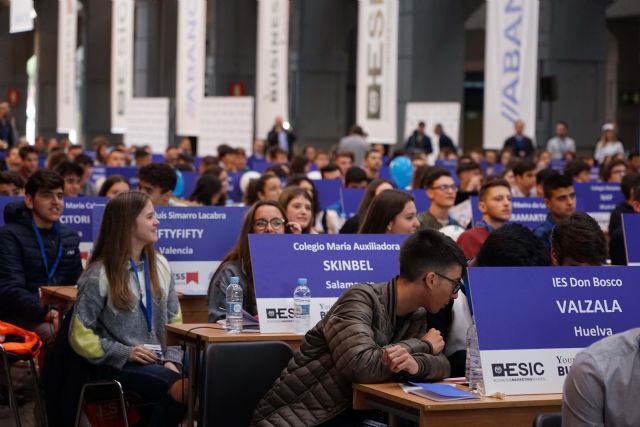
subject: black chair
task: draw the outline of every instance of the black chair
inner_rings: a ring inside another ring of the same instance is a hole
[[[249,426],[256,405],[271,387],[293,355],[293,351],[286,343],[278,341],[219,343],[210,345],[207,349],[204,362],[204,382],[201,395],[200,404],[202,411],[202,426]]]
[[[21,355],[6,351],[2,345],[0,345],[0,362],[2,366],[2,373],[7,386],[9,405],[12,410],[15,424],[17,427],[21,427],[21,422],[17,399],[15,394],[11,372],[11,365],[19,361],[23,361],[28,362],[36,396],[37,409],[42,421],[46,423],[46,418],[43,401],[40,392],[40,386],[34,359],[29,354]]]
[[[86,383],[81,390],[79,403],[77,409],[75,425],[77,427],[81,426],[82,415],[87,413],[90,405],[93,405],[94,411],[94,416],[101,418],[111,425],[118,425],[122,427],[128,427],[127,411],[122,388],[118,381],[113,380],[111,381],[97,381]],[[89,419],[92,418],[87,415]]]
[[[541,413],[536,416],[533,423],[533,427],[561,427],[562,423],[561,417],[561,413]]]

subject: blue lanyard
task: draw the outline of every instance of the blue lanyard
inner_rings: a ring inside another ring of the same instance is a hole
[[[143,266],[145,281],[145,291],[146,307],[142,300],[142,287],[138,275],[138,271],[137,267],[135,263],[131,258],[129,261],[131,267],[134,273],[137,284],[140,291],[140,299],[139,304],[142,311],[145,317],[146,322],[148,327],[148,331],[151,332],[152,328],[152,305],[150,283],[150,277],[149,273],[147,259],[145,254],[142,257],[143,262]]]
[[[53,229],[58,235],[58,244],[57,253],[53,264],[51,270],[49,270],[48,262],[48,258],[46,252],[44,244],[40,231],[33,220],[32,222],[32,227],[36,236],[41,255],[42,260],[44,265],[47,276],[48,282],[51,282],[62,256],[62,243],[57,228],[57,224],[55,224]]]

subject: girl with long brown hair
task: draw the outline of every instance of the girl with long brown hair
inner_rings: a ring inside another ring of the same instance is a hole
[[[158,240],[157,228],[159,223],[149,196],[140,192],[126,192],[119,195],[107,203],[95,248],[88,265],[78,282],[78,296],[74,309],[70,327],[69,342],[74,351],[96,366],[95,375],[100,379],[120,381],[124,389],[139,394],[145,402],[157,402],[149,416],[148,425],[175,426],[181,421],[185,409],[181,403],[184,378],[182,372],[183,351],[178,347],[167,347],[165,339],[165,324],[182,322],[179,303],[175,291],[173,276],[167,260],[155,251],[154,244]]]

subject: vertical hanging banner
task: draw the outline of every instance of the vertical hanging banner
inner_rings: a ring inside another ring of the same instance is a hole
[[[32,14],[33,8],[33,0],[11,0],[10,7],[10,33],[15,33],[29,31],[33,31],[33,18]]]
[[[134,0],[112,0],[111,69],[111,133],[124,133],[126,119],[125,108],[133,94],[133,41],[134,19]]]
[[[267,134],[273,125],[274,119],[279,116],[288,121],[288,44],[289,22],[289,0],[258,0],[257,58],[256,79],[256,125],[255,129],[257,138],[266,138]]]
[[[200,112],[202,100],[204,96],[206,21],[206,0],[178,0],[177,53],[176,98],[176,134],[184,136],[198,136],[200,132]]]
[[[539,0],[487,0],[486,50],[485,59],[484,125],[484,147],[497,149],[502,148],[504,140],[514,132],[513,123],[520,118],[526,125],[525,134],[534,136],[536,121],[538,38]]]
[[[357,65],[356,112],[356,121],[368,134],[368,141],[372,143],[395,143],[397,138],[397,81],[399,0],[359,0]]]
[[[76,128],[77,121],[75,84],[76,82],[76,52],[77,18],[77,0],[59,0],[58,15],[57,89],[57,131],[60,133],[68,133]]]

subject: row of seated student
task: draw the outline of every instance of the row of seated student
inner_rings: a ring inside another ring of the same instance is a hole
[[[39,306],[37,287],[42,284],[80,283],[78,301],[70,321],[69,341],[76,353],[98,366],[96,373],[99,377],[116,377],[134,391],[146,375],[138,365],[153,366],[149,371],[162,368],[164,386],[152,388],[162,392],[149,397],[153,400],[170,399],[158,412],[163,419],[179,418],[182,412],[181,399],[184,384],[180,350],[164,346],[164,324],[181,319],[167,261],[153,250],[157,225],[151,197],[137,192],[124,192],[108,203],[95,251],[86,270],[81,277],[77,235],[58,222],[62,209],[64,180],[55,172],[45,169],[35,173],[27,183],[25,200],[9,206],[7,212],[15,210],[19,220],[9,222],[0,232],[0,241],[16,251],[3,251],[0,257],[2,319],[26,326],[39,333],[46,345],[50,347],[60,320],[56,308]],[[518,256],[518,245],[537,253],[526,253],[522,260],[539,260],[541,265],[600,265],[606,262],[607,252],[604,236],[593,219],[582,213],[573,213],[559,221],[552,230],[551,250],[530,231],[521,226],[500,224],[490,231],[476,258],[478,265],[488,265],[487,256],[503,256],[497,265],[508,265],[509,259]],[[400,260],[400,278],[416,283],[438,296],[438,302],[424,302],[430,324],[444,324],[439,330],[445,332],[422,331],[420,346],[430,345],[432,357],[439,355],[446,343],[465,341],[459,335],[464,327],[455,328],[456,317],[454,305],[466,261],[461,249],[442,234],[425,230],[412,236],[421,242],[411,257],[427,258],[432,272],[409,273],[403,270],[402,254]],[[411,196],[395,190],[386,190],[374,197],[361,225],[379,233],[396,232],[413,233],[418,227],[416,208]],[[303,227],[287,218],[287,213],[277,202],[261,201],[247,213],[235,252],[236,268],[251,278],[251,269],[243,264],[248,258],[247,235],[252,232],[301,232]],[[449,374],[452,368],[449,359],[440,357],[447,369],[426,373],[417,356],[409,358],[404,347],[395,347],[394,351],[381,351],[389,342],[377,347],[376,354],[391,372],[422,373],[431,379]],[[359,366],[347,366],[344,371],[321,373],[343,393],[339,402],[331,402],[331,410],[308,415],[316,422],[330,419],[344,408],[345,384],[369,379],[360,375]],[[315,358],[333,357],[332,344],[324,343],[318,353],[310,350],[298,358],[309,358],[290,368],[292,376]],[[285,419],[299,412],[285,405],[273,412],[267,409],[266,415],[280,413]],[[245,308],[255,313],[255,292],[245,291]],[[143,344],[161,345],[164,365],[156,365],[158,356]],[[220,269],[213,278],[210,294],[224,291],[224,285],[218,285]],[[313,330],[328,340],[322,325],[332,325],[330,315]],[[296,199],[305,200],[307,212],[312,199],[299,193]],[[506,188],[503,183],[487,185],[485,193],[490,194],[490,188]],[[492,242],[504,235],[508,238],[490,250]],[[109,266],[107,260],[115,261],[117,252],[123,262]],[[439,258],[432,253],[449,256],[448,261],[436,262]],[[441,289],[440,283],[451,283],[448,293]],[[272,405],[274,397],[270,393],[263,404]],[[427,295],[412,294],[418,302]],[[514,236],[512,229],[529,237]],[[486,208],[486,222],[493,221]],[[276,384],[274,394],[282,393]],[[163,415],[169,408],[174,415]],[[130,247],[126,253],[122,253],[122,247]],[[304,407],[310,402],[297,402]],[[335,334],[344,328],[337,326]],[[222,306],[215,301],[214,308]]]

